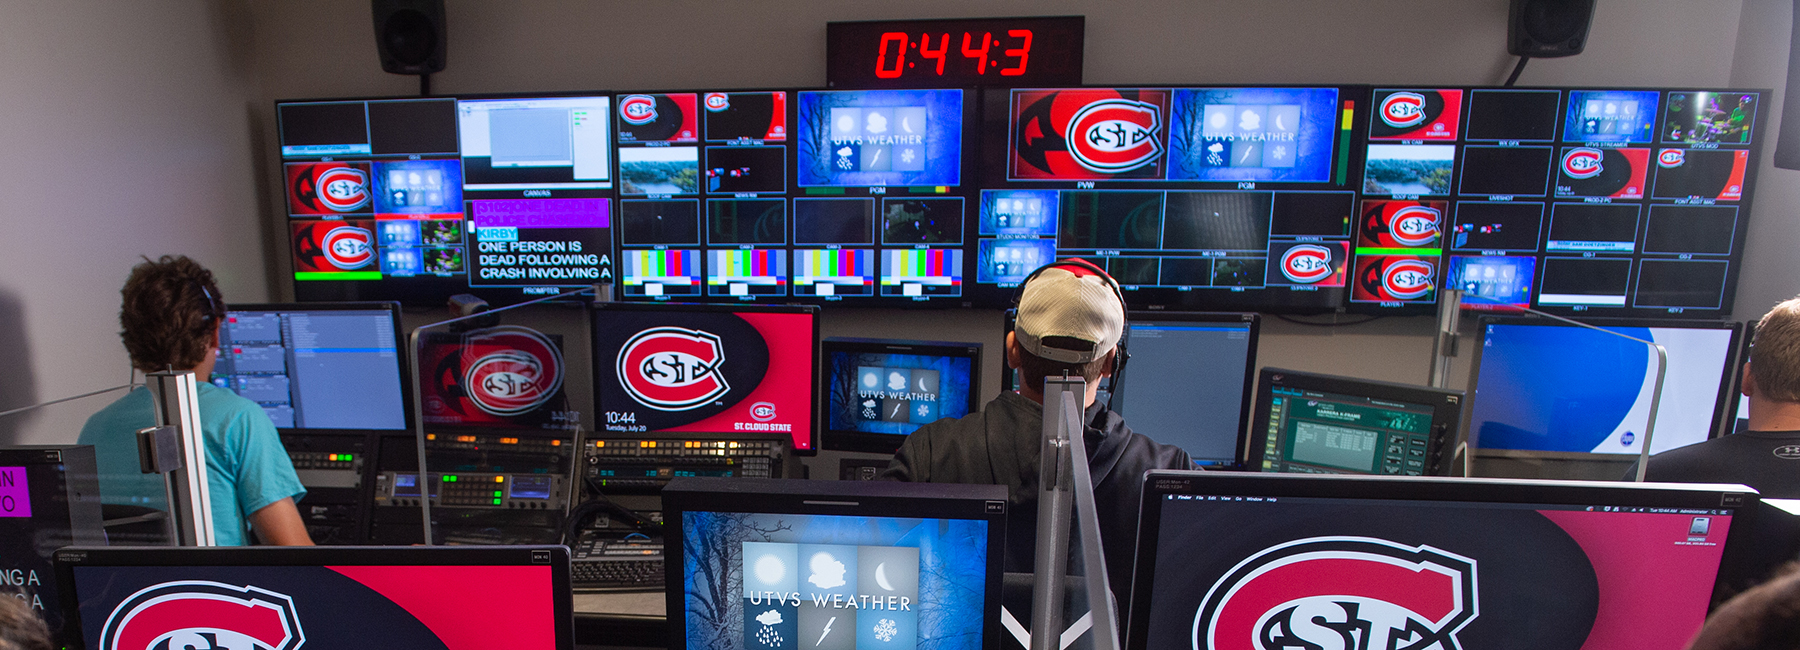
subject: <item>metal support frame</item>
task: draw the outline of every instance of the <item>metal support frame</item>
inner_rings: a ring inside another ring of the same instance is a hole
[[[1040,454],[1038,513],[1030,650],[1063,650],[1085,631],[1091,630],[1094,650],[1119,650],[1117,611],[1111,592],[1102,549],[1090,471],[1084,439],[1083,404],[1086,391],[1082,378],[1046,378],[1043,403],[1043,438]],[[1089,612],[1066,629],[1063,624],[1066,576],[1071,526],[1078,527],[1080,552]]]
[[[1657,372],[1634,480],[1641,483],[1645,480],[1648,460],[1665,382],[1668,362],[1666,348],[1662,345],[1561,316],[1533,309],[1507,305],[1506,310],[1527,313],[1648,345],[1656,352],[1658,360]],[[1456,342],[1460,321],[1460,306],[1465,293],[1460,290],[1451,289],[1440,292],[1438,341],[1434,343],[1431,386],[1443,388],[1450,358],[1457,355]],[[1473,448],[1469,446],[1465,435],[1459,449],[1464,456],[1463,473],[1466,478],[1471,475]]]
[[[163,371],[146,373],[146,385],[151,392],[156,426],[145,431],[150,435],[140,435],[140,445],[150,442],[156,446],[151,449],[140,448],[140,458],[155,460],[156,467],[146,464],[146,468],[162,473],[169,509],[170,541],[179,546],[216,546],[211,507],[204,435],[199,420],[196,379],[192,371]],[[178,461],[178,466],[171,467],[171,460]]]
[[[408,342],[410,353],[410,370],[413,389],[412,407],[417,459],[416,484],[419,490],[423,540],[423,545],[434,545],[432,530],[430,483],[427,465],[426,435],[424,425],[420,360],[420,342],[422,333],[429,329],[486,317],[499,313],[543,302],[585,294],[593,294],[598,302],[610,301],[612,297],[612,284],[607,282],[499,308],[419,326],[410,332]]]

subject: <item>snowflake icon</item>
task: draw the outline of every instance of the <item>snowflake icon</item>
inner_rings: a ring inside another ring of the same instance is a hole
[[[922,417],[929,415],[930,411],[930,407],[926,404],[922,404],[917,407],[918,415]]]
[[[902,161],[906,163],[910,163],[914,161],[915,157],[915,152],[911,149],[904,149],[901,155]]]
[[[885,643],[891,641],[898,633],[897,625],[894,620],[886,618],[881,618],[872,631],[878,640]]]

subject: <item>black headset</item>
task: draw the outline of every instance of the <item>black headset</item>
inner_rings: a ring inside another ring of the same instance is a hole
[[[1075,267],[1092,272],[1103,279],[1118,301],[1124,318],[1120,338],[1116,344],[1111,381],[1114,388],[1122,383],[1123,372],[1130,357],[1126,344],[1126,338],[1129,332],[1129,309],[1119,283],[1101,267],[1086,259],[1072,257],[1047,263],[1033,271],[1021,282],[1019,292],[1014,301],[1015,312],[1022,298],[1025,287],[1043,272],[1056,267]],[[1109,390],[1107,408],[1111,411],[1116,390]],[[1015,323],[1014,330],[1018,329]]]

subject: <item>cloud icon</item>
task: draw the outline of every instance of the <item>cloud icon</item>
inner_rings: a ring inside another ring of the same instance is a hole
[[[846,584],[844,577],[847,571],[845,565],[828,554],[823,552],[813,554],[809,561],[809,565],[812,575],[806,580],[821,589],[830,589]]]
[[[755,620],[764,625],[771,626],[781,624],[783,620],[779,611],[775,610],[769,610],[757,616]]]

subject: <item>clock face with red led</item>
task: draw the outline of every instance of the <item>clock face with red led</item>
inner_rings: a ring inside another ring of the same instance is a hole
[[[1085,18],[1078,16],[851,22],[828,22],[827,45],[828,85],[834,88],[853,88],[1075,85],[1081,84]]]

